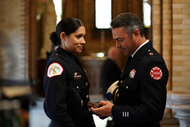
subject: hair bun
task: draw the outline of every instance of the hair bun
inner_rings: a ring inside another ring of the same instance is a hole
[[[52,32],[50,35],[50,39],[55,46],[58,46],[60,43],[60,39],[57,35],[56,32]]]

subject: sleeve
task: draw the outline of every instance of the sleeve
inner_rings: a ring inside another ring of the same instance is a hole
[[[133,106],[126,105],[124,106],[118,106],[114,105],[112,109],[113,119],[118,123],[125,123],[132,124],[136,123],[140,124],[144,124],[152,122],[160,122],[163,116],[166,102],[166,86],[168,78],[168,71],[166,67],[164,62],[154,62],[156,63],[149,62],[148,64],[144,65],[144,70],[143,68],[141,73],[140,73],[138,82],[139,84],[139,91],[135,94],[139,94],[140,99],[140,103]]]
[[[67,111],[67,104],[66,97],[67,91],[66,72],[61,64],[57,63],[51,63],[47,69],[46,72],[47,73],[45,78],[46,82],[45,91],[45,98],[44,105],[45,111],[48,117],[55,122],[61,126],[74,127],[75,127],[74,123]]]

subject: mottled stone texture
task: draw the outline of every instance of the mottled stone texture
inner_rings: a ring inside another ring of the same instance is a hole
[[[152,0],[152,34],[154,47],[161,53],[164,58],[166,62],[166,64],[169,70],[169,80],[167,86],[168,90],[174,90],[174,91],[178,90],[182,91],[186,90],[190,90],[190,49],[190,19],[189,21],[190,15],[190,0]],[[163,121],[173,121],[170,123],[174,124],[175,122],[174,116],[175,112],[172,113],[171,110],[170,110],[166,108],[166,110]]]
[[[14,81],[16,80],[23,81],[28,79],[27,70],[27,52],[26,31],[26,9],[25,0],[0,0],[0,15],[1,13],[0,20],[0,71],[0,81],[5,80]]]
[[[190,19],[189,21],[190,15],[190,1],[188,0],[152,0],[152,16],[153,40],[154,46],[163,56],[166,62],[168,69],[169,67],[170,75],[168,85],[168,89],[171,90],[190,90],[190,57],[190,24]]]
[[[190,1],[188,0],[173,0],[172,6],[173,6],[173,30],[173,54],[173,90],[190,90],[190,19]]]

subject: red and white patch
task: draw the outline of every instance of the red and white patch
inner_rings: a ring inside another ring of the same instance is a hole
[[[163,74],[161,69],[158,67],[157,66],[153,67],[150,71],[150,76],[155,80],[160,80],[162,78],[162,74]]]
[[[49,65],[47,72],[47,76],[50,78],[56,76],[61,75],[63,71],[63,67],[59,64],[57,63],[53,63]]]

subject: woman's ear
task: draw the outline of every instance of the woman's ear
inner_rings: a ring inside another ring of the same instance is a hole
[[[61,41],[65,41],[66,40],[66,36],[65,32],[61,32],[60,37]]]

